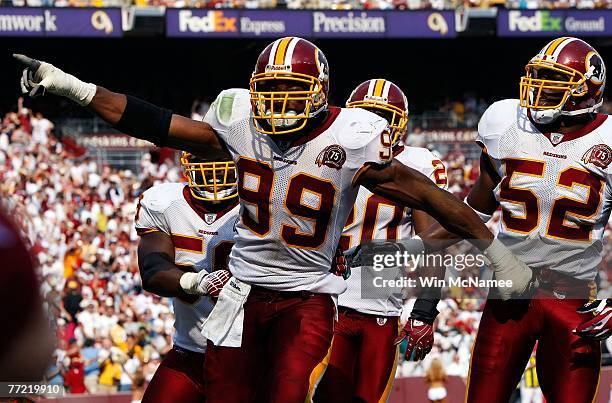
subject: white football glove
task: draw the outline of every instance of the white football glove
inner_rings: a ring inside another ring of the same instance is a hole
[[[217,297],[225,284],[231,277],[231,273],[227,270],[219,270],[209,273],[205,270],[196,273],[190,272],[185,273],[181,276],[179,282],[185,293],[195,295]]]
[[[48,63],[39,61],[20,54],[13,54],[14,57],[26,67],[21,78],[21,89],[24,94],[28,93],[30,97],[35,97],[44,95],[46,91],[60,96],[67,97],[82,106],[87,106],[95,96],[97,88],[95,84],[83,82],[74,76],[66,73],[60,69]]]
[[[504,245],[499,240],[495,239],[487,249],[483,252],[490,262],[490,266],[493,270],[495,274],[495,279],[499,281],[511,282],[512,285],[507,287],[497,287],[502,300],[508,300],[514,297],[520,297],[527,294],[533,289],[538,286],[537,280],[532,271],[526,264],[521,261]]]

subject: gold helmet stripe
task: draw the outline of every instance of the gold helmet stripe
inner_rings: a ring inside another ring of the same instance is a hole
[[[548,56],[552,56],[559,45],[565,41],[566,40],[571,38],[567,37],[560,37],[550,42],[544,54]]]
[[[382,98],[385,81],[384,79],[377,79],[376,82],[373,93],[373,96],[380,97]]]
[[[284,65],[285,63],[285,57],[287,53],[287,49],[290,43],[294,38],[292,37],[286,37],[281,39],[278,45],[275,56],[274,61],[274,65]]]

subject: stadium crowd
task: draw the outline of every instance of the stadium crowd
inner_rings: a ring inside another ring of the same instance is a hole
[[[139,399],[164,355],[172,347],[173,315],[170,301],[145,292],[141,288],[136,256],[137,238],[133,223],[137,199],[144,190],[159,182],[182,180],[180,169],[171,158],[157,163],[147,154],[142,159],[140,172],[114,169],[84,156],[77,156],[72,148],[55,139],[53,123],[41,114],[25,108],[20,99],[17,111],[5,114],[0,126],[0,205],[9,212],[22,229],[40,268],[43,295],[50,323],[57,335],[57,347],[46,377],[51,384],[62,384],[70,393],[132,391],[134,401]],[[454,294],[451,289],[440,304],[434,348],[423,363],[399,362],[397,376],[424,376],[433,359],[439,359],[448,375],[467,377],[470,350],[477,328],[485,295],[478,289],[467,295]],[[462,199],[478,176],[478,161],[467,157],[457,146],[441,157],[447,162],[450,190]],[[612,248],[608,244],[604,267],[612,267]],[[206,104],[194,106],[194,116],[205,114]],[[601,271],[601,286],[607,287],[607,272]],[[467,101],[464,109],[473,109]],[[496,216],[490,226],[500,219]],[[460,276],[455,269],[449,271]],[[477,101],[474,110],[479,110]]]
[[[461,8],[484,8],[499,7],[513,9],[566,9],[570,8],[585,9],[591,9],[612,8],[612,0],[0,0],[0,7],[128,7],[132,6],[143,7],[203,8],[235,8],[258,9],[283,8],[292,9],[323,9],[346,10],[360,9],[367,10],[390,10],[394,9],[405,10],[429,9],[444,10],[451,10]]]

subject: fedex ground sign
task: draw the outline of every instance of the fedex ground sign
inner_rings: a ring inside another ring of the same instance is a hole
[[[584,36],[609,36],[612,32],[612,10],[537,10],[533,11],[521,10],[500,10],[498,14],[497,26],[498,36],[557,36],[561,35]]]

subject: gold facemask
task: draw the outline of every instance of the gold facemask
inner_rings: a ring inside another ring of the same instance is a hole
[[[188,185],[192,196],[198,200],[209,201],[220,201],[238,197],[237,188],[237,176],[234,161],[192,162],[194,156],[189,153],[183,152],[180,162],[188,181]]]
[[[253,75],[250,81],[250,91],[252,107],[252,116],[257,130],[261,133],[272,135],[278,135],[296,132],[304,128],[308,119],[314,116],[326,102],[323,86],[319,79],[305,74],[286,72],[268,72]],[[258,87],[263,85],[272,84],[279,80],[294,83],[309,89],[298,91],[258,91]],[[303,111],[291,114],[286,105],[292,101],[301,101],[306,103]],[[288,126],[283,129],[283,125]]]
[[[585,76],[581,72],[558,63],[537,57],[528,63],[525,69],[527,73],[521,78],[520,85],[520,105],[528,109],[559,109],[563,107],[570,96],[578,97],[586,94],[588,90]],[[554,80],[534,78],[534,72],[539,69],[546,69],[561,73],[567,77],[567,80]],[[557,104],[549,105],[542,105],[541,100],[546,91],[553,91],[564,92]]]

